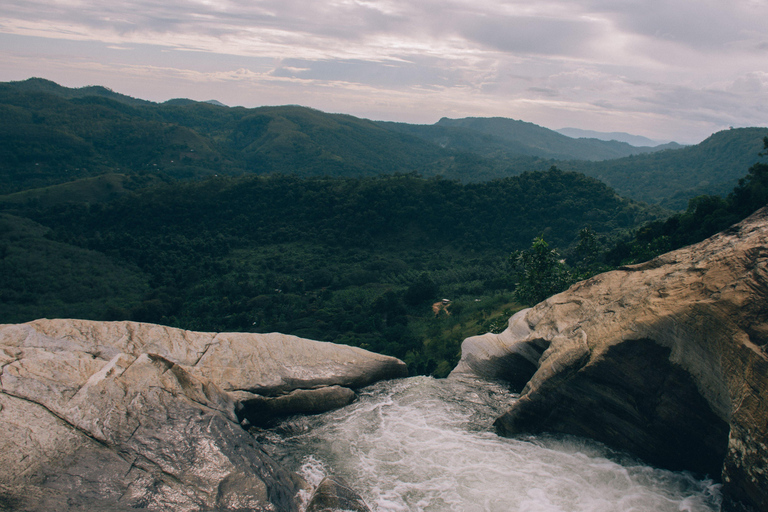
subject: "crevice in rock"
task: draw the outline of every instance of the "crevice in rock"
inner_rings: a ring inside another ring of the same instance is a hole
[[[202,352],[197,358],[190,366],[194,367],[198,365],[201,360],[206,354],[210,348],[211,346],[216,345],[219,343],[215,341],[215,336],[214,338],[211,342],[206,344]]]

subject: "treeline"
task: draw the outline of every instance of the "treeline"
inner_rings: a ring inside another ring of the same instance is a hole
[[[450,246],[456,249],[476,251],[506,251],[526,245],[535,236],[543,234],[557,247],[568,247],[577,239],[579,230],[588,224],[600,236],[631,228],[655,215],[648,208],[620,197],[600,182],[576,173],[567,173],[554,168],[542,173],[524,173],[519,176],[487,183],[465,184],[439,178],[422,178],[412,173],[361,179],[341,178],[301,178],[283,175],[211,178],[201,182],[176,182],[151,188],[107,204],[59,204],[35,213],[35,219],[57,230],[70,242],[99,233],[100,249],[110,246],[146,246],[144,242],[130,243],[131,238],[148,236],[177,237],[200,240],[201,246],[235,247],[247,244],[271,244],[304,241],[342,247],[392,247],[401,248]]]

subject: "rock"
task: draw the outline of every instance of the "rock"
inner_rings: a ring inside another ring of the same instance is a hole
[[[370,512],[369,508],[363,499],[342,480],[334,477],[326,477],[321,482],[313,494],[307,507],[305,512]]]
[[[355,397],[355,392],[349,388],[338,386],[328,386],[309,390],[299,389],[278,397],[265,397],[245,392],[240,392],[236,395],[238,399],[237,413],[238,417],[252,425],[261,426],[268,426],[275,420],[287,416],[297,414],[315,414],[339,408],[351,403]]]
[[[541,355],[550,343],[545,340],[533,338],[526,340],[531,331],[525,319],[528,309],[516,313],[510,318],[508,328],[500,334],[488,333],[484,335],[468,338],[462,344],[462,356],[460,362],[450,375],[455,378],[461,375],[469,375],[476,376],[490,380],[502,380],[510,383],[514,390],[520,391],[535,372]]]
[[[40,320],[26,324],[0,326],[0,471],[0,502],[16,510],[126,510],[144,507],[151,510],[297,510],[299,492],[309,487],[303,479],[279,466],[239,424],[242,395],[256,400],[256,391],[281,398],[284,410],[316,412],[324,407],[338,407],[342,395],[348,401],[354,392],[338,385],[361,386],[382,378],[405,375],[405,365],[398,360],[349,347],[279,335],[197,333],[148,324],[70,320]],[[304,385],[315,388],[302,392]]]
[[[659,257],[649,262],[596,276],[512,317],[508,331],[467,340],[466,354],[454,372],[505,378],[516,386],[525,381],[520,398],[495,424],[499,432],[508,436],[524,432],[552,431],[591,437],[612,446],[631,451],[654,464],[673,469],[686,469],[722,480],[727,502],[768,511],[768,270],[768,209],[762,209],[741,223],[701,243]],[[527,364],[540,348],[545,349],[533,366]]]

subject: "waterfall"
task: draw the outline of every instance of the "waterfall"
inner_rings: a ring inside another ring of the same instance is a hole
[[[348,407],[321,415],[291,419],[265,435],[275,437],[275,456],[316,486],[324,476],[331,474],[342,478],[360,493],[373,511],[540,512],[611,512],[720,511],[719,486],[710,480],[698,480],[688,473],[663,470],[651,467],[625,454],[586,439],[552,435],[503,438],[493,433],[492,422],[516,398],[501,385],[479,381],[440,380],[427,377],[411,378],[379,383],[362,390],[357,401]]]

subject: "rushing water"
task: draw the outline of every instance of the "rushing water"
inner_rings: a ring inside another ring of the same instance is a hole
[[[487,383],[414,377],[406,379],[379,383],[363,390],[355,403],[343,409],[317,416],[290,420],[279,427],[270,435],[280,436],[280,453],[274,454],[316,486],[325,475],[339,476],[359,492],[374,511],[541,512],[569,511],[612,512],[719,511],[719,487],[710,481],[697,480],[687,473],[665,471],[648,466],[596,443],[573,437],[540,436],[512,439],[499,437],[493,432],[492,421],[515,399],[500,386]]]

